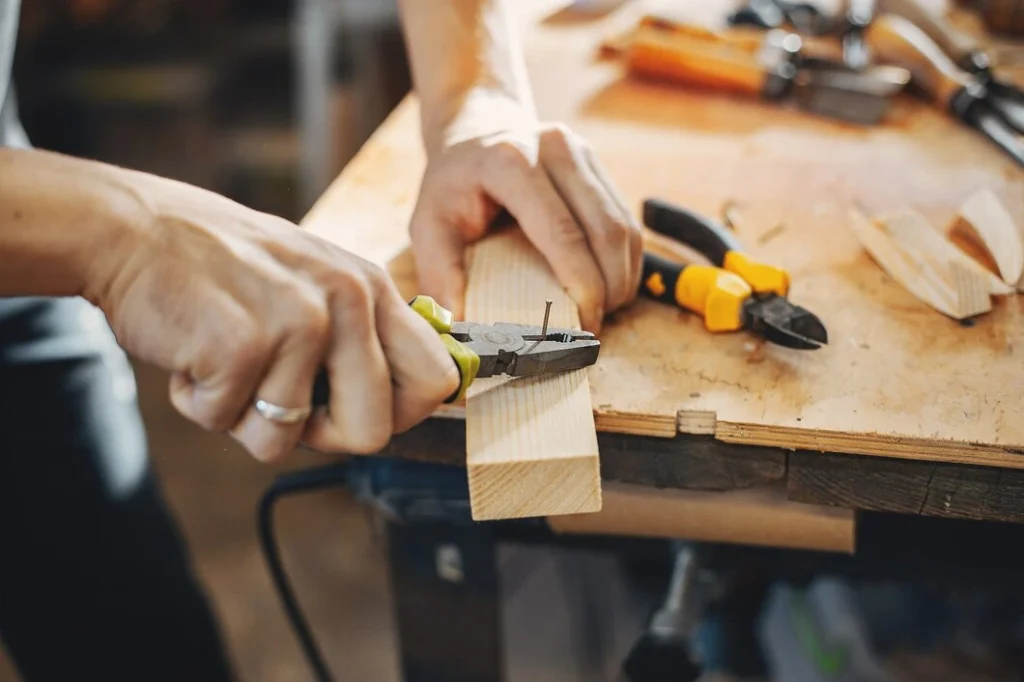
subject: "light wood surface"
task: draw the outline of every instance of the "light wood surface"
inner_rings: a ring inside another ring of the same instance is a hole
[[[962,327],[917,300],[876,266],[847,225],[849,209],[859,205],[870,216],[910,206],[938,225],[948,224],[968,195],[985,187],[997,193],[1019,225],[1024,211],[1024,174],[981,136],[924,103],[901,97],[882,126],[854,127],[766,103],[639,82],[624,77],[620,64],[594,61],[600,39],[632,20],[629,8],[598,22],[549,21],[561,2],[517,2],[537,104],[544,119],[566,121],[588,140],[637,214],[644,198],[658,197],[714,215],[732,201],[745,216],[737,234],[758,257],[786,266],[793,275],[791,298],[824,318],[831,344],[815,352],[790,351],[766,345],[745,334],[711,335],[697,317],[644,299],[612,316],[602,334],[601,358],[588,374],[598,430],[665,436],[677,432],[710,433],[727,442],[1024,468],[1024,304],[1019,296],[1003,297],[972,327]],[[311,230],[388,267],[406,294],[416,293],[406,230],[423,166],[415,101],[407,101],[397,110],[318,203],[304,222]],[[705,12],[709,3],[687,3]]]
[[[476,521],[593,512],[601,510],[601,484],[596,431],[586,370],[580,370],[551,376],[511,379],[499,377],[476,380],[468,392],[466,403],[466,455],[472,516]],[[536,249],[515,228],[486,238],[471,249],[465,312],[468,319],[483,323],[506,322],[542,325],[545,300],[552,300],[549,325],[580,329],[578,311]]]
[[[653,490],[647,487],[618,483],[606,483],[604,491],[604,507],[599,513],[556,517],[548,520],[549,526],[560,534],[591,534],[665,538],[848,553],[855,552],[855,531],[854,514],[851,510],[787,501],[785,487],[777,486],[726,492],[710,492],[675,490]]]

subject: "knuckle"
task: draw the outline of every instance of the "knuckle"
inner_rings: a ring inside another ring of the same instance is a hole
[[[541,144],[549,151],[564,155],[570,155],[573,146],[579,146],[581,141],[577,137],[564,123],[555,123],[547,127],[541,134]]]
[[[526,166],[530,165],[529,160],[523,149],[514,143],[506,140],[494,144],[492,148],[492,162],[498,167],[503,169],[509,168],[518,170]]]
[[[324,298],[305,288],[301,288],[291,297],[288,318],[285,323],[285,329],[290,335],[299,337],[303,341],[314,344],[320,344],[330,333],[331,320]]]
[[[355,272],[344,270],[334,274],[330,288],[330,294],[335,304],[340,306],[349,314],[367,312],[373,307],[374,294],[373,287],[370,277],[363,272]]]
[[[578,248],[587,247],[587,239],[586,235],[571,215],[566,212],[561,212],[552,220],[551,229],[551,234],[554,241],[561,247]]]
[[[630,247],[630,226],[619,220],[610,220],[605,229],[601,231],[601,238],[603,246],[617,254],[621,254],[622,252]]]
[[[232,373],[246,372],[253,366],[262,362],[269,351],[271,341],[267,333],[251,320],[237,329],[236,333],[227,336],[220,341],[219,345],[225,358],[224,362]]]
[[[366,262],[363,269],[365,281],[367,283],[372,294],[377,295],[381,295],[390,287],[391,281],[390,277],[385,268],[375,263],[370,262]]]

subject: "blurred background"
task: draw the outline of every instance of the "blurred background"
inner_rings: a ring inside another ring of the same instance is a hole
[[[15,72],[25,125],[36,146],[130,166],[212,189],[253,207],[297,220],[411,86],[394,0],[35,0],[24,3]]]

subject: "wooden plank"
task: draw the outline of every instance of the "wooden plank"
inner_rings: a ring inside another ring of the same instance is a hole
[[[805,503],[831,505],[871,511],[893,512],[953,518],[1024,523],[1024,472],[1000,470],[988,467],[827,454],[799,451],[790,454],[787,483],[789,499]]]
[[[855,519],[852,510],[796,503],[786,500],[784,487],[775,486],[724,493],[672,490],[657,490],[624,484],[607,484],[604,493],[604,507],[599,513],[551,518],[547,523],[556,532],[566,534],[590,534],[669,538],[735,544],[850,553],[855,550]]]
[[[512,379],[506,377],[478,380],[468,391],[466,405],[466,454],[473,519],[488,520],[595,512],[601,508],[600,464],[590,391],[586,369],[549,376]],[[578,308],[561,287],[547,264],[518,228],[487,237],[471,249],[465,312],[467,319],[485,323],[501,321],[541,325],[547,300],[552,300],[550,325],[579,329]]]

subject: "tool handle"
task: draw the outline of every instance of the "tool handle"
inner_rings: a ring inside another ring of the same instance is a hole
[[[464,398],[467,390],[477,376],[481,363],[479,355],[468,346],[460,342],[450,334],[453,316],[451,312],[441,306],[432,297],[420,295],[410,300],[409,305],[439,333],[441,341],[446,347],[460,373],[460,384],[452,394],[445,400],[446,404],[456,402]],[[312,396],[312,406],[319,407],[328,405],[330,400],[330,381],[326,370],[322,368],[315,378]]]
[[[984,68],[988,66],[987,59],[981,45],[970,36],[954,28],[942,17],[922,6],[919,0],[879,0],[879,11],[901,16],[917,26],[921,30],[955,63],[971,71],[969,64]]]
[[[647,199],[643,205],[643,222],[651,230],[694,249],[718,267],[722,267],[729,252],[742,250],[742,246],[733,233],[720,223],[704,216],[660,199]]]
[[[735,44],[696,33],[644,24],[638,29],[627,55],[626,64],[631,73],[643,77],[673,82],[692,87],[738,93],[749,96],[759,96],[765,89],[769,72],[758,60],[757,54],[742,44]]]
[[[759,28],[736,26],[720,29],[713,29],[703,25],[679,20],[671,16],[660,15],[656,13],[647,13],[638,21],[638,28],[662,33],[683,39],[689,38],[694,41],[730,46],[753,55],[759,51],[764,43],[765,31]]]
[[[746,252],[734,234],[721,224],[709,218],[657,199],[650,199],[644,202],[643,211],[644,224],[654,231],[695,249],[715,265],[740,276],[757,294],[775,293],[783,297],[788,294],[790,278],[787,272],[781,268],[756,260]]]
[[[933,40],[919,28],[905,18],[891,14],[885,14],[876,18],[866,32],[866,40],[878,58],[882,61],[906,68],[911,74],[914,81],[927,92],[934,102],[945,109],[949,109],[953,100],[961,91],[974,83],[974,79],[958,68]]]
[[[750,287],[737,275],[717,267],[691,264],[681,265],[651,253],[644,253],[641,292],[651,298],[701,315],[708,330],[714,332],[736,331],[743,328],[745,323],[744,306],[752,293]]]

